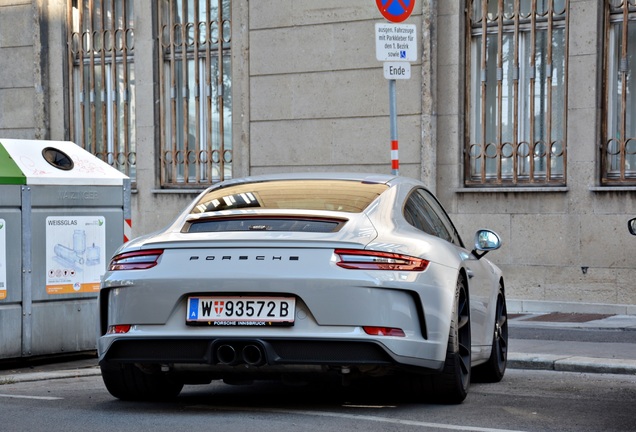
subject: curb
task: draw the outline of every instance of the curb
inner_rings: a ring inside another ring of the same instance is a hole
[[[616,359],[604,359],[588,357],[574,356],[565,356],[550,354],[509,353],[508,358],[508,367],[512,369],[548,370],[568,372],[613,374],[632,375],[636,375],[636,360]]]
[[[71,370],[64,370],[48,372],[41,372],[25,373],[9,375],[0,376],[0,385],[27,382],[58,379],[75,378],[101,375],[100,367],[95,367],[93,368],[87,368]]]
[[[616,304],[594,303],[566,302],[561,302],[534,300],[508,299],[506,301],[509,314],[513,311],[520,313],[549,313],[553,312],[574,313],[601,313],[613,315],[621,315],[636,316],[636,304]]]

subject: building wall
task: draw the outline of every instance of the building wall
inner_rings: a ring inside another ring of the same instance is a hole
[[[33,28],[34,22],[31,1],[16,2],[3,0],[0,4],[0,127],[3,135],[9,134],[13,137],[33,137],[36,133],[37,124],[35,118],[36,112],[41,110],[36,107],[36,83],[40,81],[34,69],[36,58],[34,47],[34,32],[28,30]]]
[[[594,0],[570,0],[570,16],[567,133],[567,187],[555,189],[468,189],[463,187],[464,101],[466,97],[464,1],[420,0],[408,23],[415,24],[422,35],[419,41],[420,59],[412,64],[412,79],[397,81],[397,95],[400,174],[422,179],[439,197],[453,217],[465,242],[470,245],[476,228],[491,227],[502,236],[504,247],[488,256],[506,271],[508,298],[517,299],[623,304],[636,304],[636,255],[632,253],[636,240],[627,233],[626,220],[636,215],[635,188],[600,187],[598,183],[602,57],[602,3]],[[232,6],[232,64],[234,177],[280,171],[390,171],[389,94],[381,63],[375,59],[375,23],[384,22],[373,2],[366,0],[266,0],[234,0]],[[69,139],[65,82],[65,0],[0,1],[0,137],[48,139]],[[199,191],[160,191],[157,180],[156,59],[152,2],[135,0],[135,64],[136,90],[137,188],[133,194],[133,235],[145,234],[166,225]]]
[[[593,303],[636,304],[636,259],[633,253],[635,241],[627,232],[626,221],[636,214],[635,187],[614,188],[600,187],[598,178],[601,104],[602,89],[603,3],[595,0],[570,0],[570,16],[567,127],[567,188],[512,189],[496,190],[462,188],[463,104],[467,84],[464,80],[464,10],[458,2],[438,2],[437,35],[439,45],[437,59],[438,92],[439,97],[437,123],[438,139],[437,194],[453,215],[466,242],[472,242],[471,233],[483,226],[495,229],[502,237],[504,248],[488,256],[505,270],[509,297],[520,299]]]
[[[284,170],[303,171],[344,171],[349,170],[390,172],[389,98],[388,83],[383,77],[382,64],[375,59],[375,27],[379,14],[376,7],[363,0],[342,1],[267,1],[249,1],[250,145],[250,168],[252,173],[264,173]],[[422,115],[421,80],[420,62],[413,64],[411,80],[399,82],[397,86],[397,98],[400,116],[399,127],[401,174],[419,177],[421,168],[420,148]],[[410,20],[420,27],[422,14],[419,10]]]

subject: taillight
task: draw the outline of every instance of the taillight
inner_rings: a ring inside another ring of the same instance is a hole
[[[335,252],[338,256],[340,260],[336,263],[340,267],[348,269],[381,270],[410,271],[423,271],[427,268],[429,261],[422,259],[405,255],[368,250],[344,249],[336,249]]]
[[[148,269],[157,265],[159,257],[163,254],[163,250],[157,249],[155,250],[145,250],[132,252],[128,252],[117,255],[112,258],[109,267],[109,271],[118,270],[127,270]]]
[[[406,336],[403,330],[399,328],[377,327],[365,326],[363,328],[366,333],[373,336],[385,336],[404,337]]]
[[[128,333],[130,330],[132,326],[130,325],[113,325],[115,326],[110,326],[107,331],[107,334],[121,334]]]

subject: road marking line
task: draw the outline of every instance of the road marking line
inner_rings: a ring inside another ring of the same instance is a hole
[[[488,428],[453,425],[425,422],[398,419],[394,419],[374,416],[347,414],[328,412],[294,411],[292,410],[270,410],[276,412],[294,414],[299,414],[329,417],[333,417],[380,422],[385,423],[392,423],[404,425],[426,427],[451,430],[482,432],[524,432],[522,431]]]
[[[274,413],[289,414],[340,418],[358,420],[362,420],[403,425],[442,429],[447,430],[452,430],[474,432],[525,432],[520,430],[498,429],[494,428],[474,427],[462,425],[453,425],[397,419],[374,416],[349,414],[330,412],[311,411],[276,409],[267,409],[232,407],[215,407],[218,409],[224,410],[257,412],[268,413]]]
[[[0,397],[5,398],[27,399],[46,400],[60,400],[64,398],[59,397],[55,397],[35,396],[17,395],[1,394],[0,393]]]

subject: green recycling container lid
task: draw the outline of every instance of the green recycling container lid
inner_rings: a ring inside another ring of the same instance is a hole
[[[0,143],[0,184],[25,185],[27,181],[26,177],[2,144]]]

